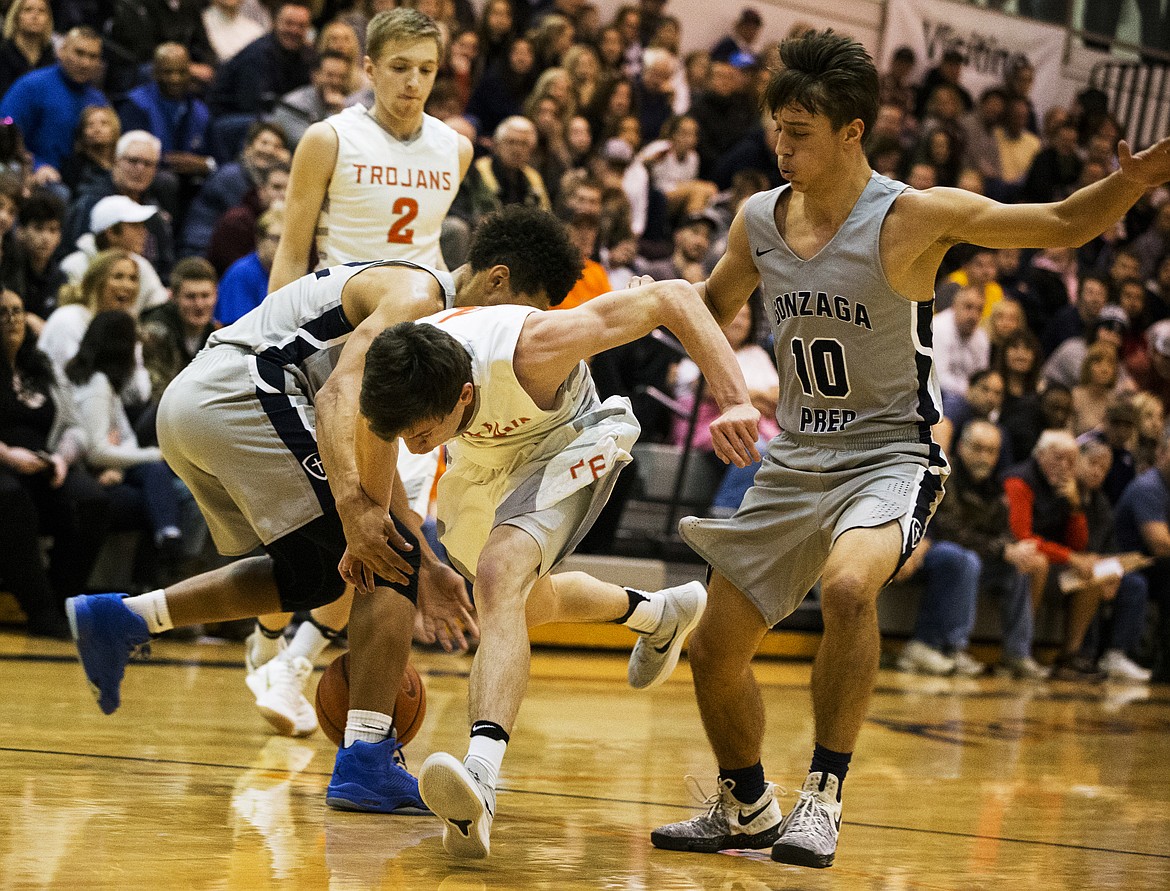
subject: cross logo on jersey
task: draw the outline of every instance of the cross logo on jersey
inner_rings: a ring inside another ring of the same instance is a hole
[[[318,453],[315,452],[302,460],[302,464],[306,472],[311,476],[322,481],[327,480],[326,472],[322,461]]]

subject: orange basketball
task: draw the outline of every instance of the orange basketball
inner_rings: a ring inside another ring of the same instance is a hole
[[[317,686],[315,705],[320,727],[330,741],[339,746],[343,743],[349,705],[349,655],[347,651],[334,660],[325,670]],[[402,744],[409,742],[417,733],[424,719],[426,708],[426,698],[425,687],[416,669],[408,662],[398,693],[393,717],[398,740]]]

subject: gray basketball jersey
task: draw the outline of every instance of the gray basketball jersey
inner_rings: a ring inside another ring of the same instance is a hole
[[[784,431],[826,442],[857,443],[857,438],[930,443],[930,427],[941,418],[941,397],[934,371],[931,324],[934,302],[915,303],[891,289],[879,257],[879,236],[884,218],[905,185],[874,173],[841,229],[815,256],[805,261],[794,254],[778,232],[774,215],[778,200],[787,186],[757,194],[746,201],[743,213],[754,261],[761,277],[765,310],[773,331],[781,385],[776,418]]]
[[[208,348],[222,344],[234,345],[254,354],[253,373],[258,387],[268,392],[297,392],[313,397],[333,371],[344,343],[354,329],[341,307],[343,287],[355,275],[374,266],[402,266],[420,269],[434,276],[443,290],[445,309],[454,306],[455,287],[451,274],[426,265],[405,260],[379,260],[333,266],[306,275],[268,295],[260,305],[232,324],[212,334],[207,343]]]

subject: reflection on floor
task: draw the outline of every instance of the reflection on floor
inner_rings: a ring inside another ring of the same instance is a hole
[[[444,854],[434,818],[381,817],[331,811],[322,803],[335,752],[321,735],[294,741],[269,735],[243,684],[241,646],[158,643],[153,662],[129,667],[122,710],[110,718],[98,713],[68,647],[0,633],[6,695],[0,713],[0,796],[0,888],[412,889],[593,889],[747,891],[781,888],[822,889],[1170,888],[1166,828],[1170,823],[1170,690],[927,678],[883,672],[846,787],[841,845],[835,867],[819,872],[774,864],[763,851],[694,856],[657,851],[648,844],[649,829],[696,812],[683,775],[713,789],[715,766],[702,734],[685,663],[667,685],[645,693],[628,690],[622,657],[537,652],[532,681],[505,763],[489,861],[458,864]],[[804,777],[812,740],[807,663],[762,662],[759,669],[769,722],[764,762],[770,779],[793,790]],[[414,767],[432,750],[465,751],[468,658],[421,652],[414,658],[428,688],[428,713],[423,728],[405,752]],[[795,799],[791,791],[779,799],[785,811]]]

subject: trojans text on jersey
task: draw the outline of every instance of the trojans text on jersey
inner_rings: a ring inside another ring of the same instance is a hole
[[[436,190],[450,190],[452,186],[452,177],[450,172],[405,166],[369,164],[352,164],[355,174],[354,182],[358,185],[379,185]]]

